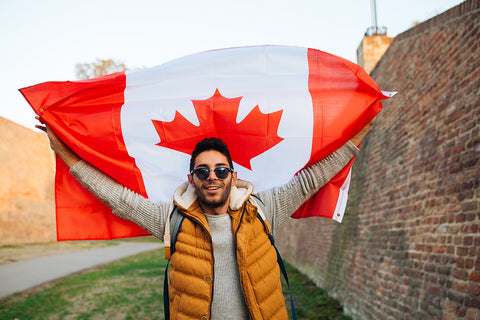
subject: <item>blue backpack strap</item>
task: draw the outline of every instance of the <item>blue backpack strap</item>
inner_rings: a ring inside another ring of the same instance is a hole
[[[164,299],[164,315],[166,320],[170,319],[169,302],[168,275],[168,270],[170,263],[170,256],[174,253],[175,249],[175,245],[178,233],[185,217],[185,216],[179,213],[176,206],[173,202],[169,209],[169,214],[166,221],[164,235],[165,257],[168,261],[165,269],[164,280],[163,301]]]
[[[164,319],[170,319],[169,302],[169,298],[168,279],[168,270],[170,262],[170,260],[168,260],[167,265],[165,269],[164,278],[163,298],[164,306]]]
[[[272,232],[272,230],[263,212],[264,207],[262,201],[256,195],[252,195],[248,201],[257,207],[257,217],[263,225],[265,230],[266,231],[271,243],[275,250],[277,255],[277,261],[288,286],[290,298],[292,313],[293,320],[297,320],[297,317],[295,308],[293,298],[290,287],[288,276],[285,265],[281,256],[276,246],[275,245],[275,241]]]

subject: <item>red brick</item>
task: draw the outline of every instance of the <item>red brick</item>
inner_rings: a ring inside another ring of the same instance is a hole
[[[476,247],[480,247],[480,237],[475,237],[475,245]]]
[[[456,223],[466,222],[465,221],[465,216],[463,213],[456,216]]]
[[[463,307],[459,307],[458,309],[457,307],[456,314],[459,317],[464,317],[466,314],[466,309]]]
[[[468,246],[469,246],[473,244],[473,236],[468,236],[464,237],[463,241],[463,245]]]
[[[467,294],[470,293],[471,289],[470,285],[467,283],[455,283],[453,287],[454,290],[458,292]]]
[[[472,259],[467,259],[465,263],[465,268],[469,269],[473,268],[474,264],[474,260]]]
[[[463,211],[467,211],[476,210],[478,206],[476,201],[472,201],[470,202],[462,203],[462,209]]]
[[[476,297],[480,296],[480,286],[476,286],[474,285],[472,286],[472,290],[471,292],[473,296],[478,296]]]
[[[452,272],[454,273],[453,274],[454,278],[461,280],[467,280],[468,278],[468,272],[464,270],[456,270]]]
[[[445,253],[446,251],[446,246],[435,246],[434,248],[434,252],[437,253]]]
[[[469,277],[469,280],[472,281],[480,282],[480,272],[476,273],[478,272],[472,272]]]
[[[462,247],[457,247],[457,255],[460,256],[467,256],[469,251],[468,252],[468,248]]]

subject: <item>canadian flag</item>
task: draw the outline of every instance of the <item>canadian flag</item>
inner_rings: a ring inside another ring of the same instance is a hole
[[[382,91],[364,70],[349,61],[327,53],[309,48],[278,46],[256,46],[207,51],[178,59],[156,67],[129,73],[117,73],[98,78],[80,81],[47,82],[19,89],[36,113],[81,157],[129,188],[154,201],[171,201],[175,188],[187,179],[190,155],[195,144],[204,137],[216,136],[224,140],[229,147],[238,177],[253,183],[256,192],[284,184],[300,170],[327,156],[348,141],[382,109],[381,100],[390,96]],[[144,235],[148,233],[132,223],[116,217],[73,178],[61,160],[57,159],[56,188],[57,240],[108,239]],[[294,214],[293,218],[320,216],[341,221],[345,210],[352,160],[337,176]]]

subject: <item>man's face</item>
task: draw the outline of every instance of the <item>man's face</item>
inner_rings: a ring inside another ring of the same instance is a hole
[[[195,173],[187,176],[191,185],[191,186],[195,188],[200,204],[204,210],[207,208],[213,209],[225,206],[225,213],[228,208],[231,186],[236,184],[237,177],[235,172],[229,173],[226,179],[222,180],[217,177],[213,169],[221,167],[230,167],[227,158],[220,152],[213,150],[208,150],[199,154],[195,160],[194,169],[203,168],[212,169],[209,174],[207,179],[203,181],[199,179]]]

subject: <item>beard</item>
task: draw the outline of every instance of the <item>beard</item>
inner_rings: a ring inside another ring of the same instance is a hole
[[[202,208],[206,207],[209,208],[217,208],[223,206],[227,201],[230,195],[232,181],[231,176],[229,180],[224,186],[225,186],[222,193],[218,196],[214,198],[209,196],[204,192],[203,193],[203,188],[208,187],[208,184],[205,184],[203,187],[195,184],[195,188],[198,200]]]

